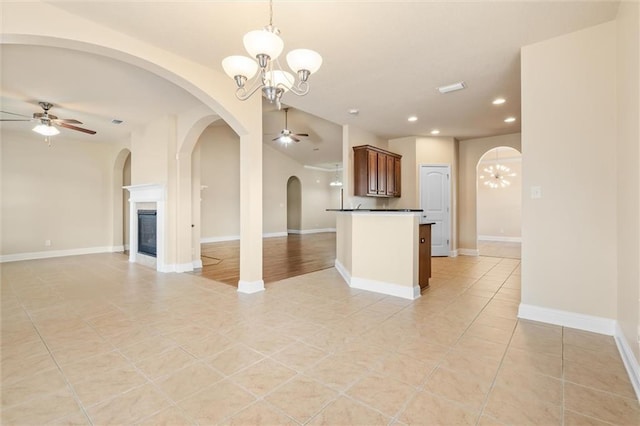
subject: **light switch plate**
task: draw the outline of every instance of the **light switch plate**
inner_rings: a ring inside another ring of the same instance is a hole
[[[540,186],[532,186],[531,189],[531,199],[538,199],[542,198],[542,191]]]

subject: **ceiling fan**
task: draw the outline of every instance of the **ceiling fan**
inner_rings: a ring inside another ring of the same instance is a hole
[[[0,119],[0,121],[33,121],[39,123],[33,130],[45,136],[51,136],[59,133],[59,131],[52,126],[56,126],[78,131],[93,135],[95,131],[76,126],[73,124],[83,124],[79,121],[74,119],[62,119],[52,114],[49,114],[49,110],[53,107],[53,104],[46,102],[39,102],[39,104],[43,110],[43,112],[33,113],[32,117],[21,114],[14,113],[6,111],[0,111],[0,113],[14,115],[14,116],[25,117],[20,119],[16,118],[12,119]]]
[[[310,136],[306,133],[294,133],[288,129],[288,108],[283,108],[285,115],[285,125],[283,130],[281,131],[279,136],[273,139],[273,141],[279,141],[283,143],[287,144],[291,142],[298,142],[300,141],[299,137],[306,137]]]

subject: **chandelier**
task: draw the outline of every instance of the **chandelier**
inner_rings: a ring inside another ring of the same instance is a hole
[[[341,180],[339,176],[339,166],[340,165],[336,164],[335,177],[333,181],[331,181],[329,185],[333,187],[340,187],[343,185]]]
[[[516,176],[516,173],[512,172],[510,168],[498,162],[499,148],[495,148],[496,158],[496,164],[484,168],[483,171],[487,176],[483,174],[479,176],[479,179],[483,180],[485,185],[492,189],[505,188],[511,185],[511,183],[507,178]]]
[[[227,57],[221,62],[225,73],[235,81],[237,87],[236,92],[236,97],[243,101],[249,98],[260,88],[264,97],[280,109],[281,96],[288,91],[300,96],[306,95],[309,91],[308,77],[317,71],[322,63],[322,58],[317,52],[307,49],[296,49],[289,52],[286,56],[287,62],[291,70],[297,74],[297,79],[289,72],[283,71],[278,59],[284,48],[284,43],[279,34],[279,29],[273,25],[273,1],[269,0],[269,24],[264,29],[251,31],[245,34],[243,38],[244,46],[250,57],[237,55]]]

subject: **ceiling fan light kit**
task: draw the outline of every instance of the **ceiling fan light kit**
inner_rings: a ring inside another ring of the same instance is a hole
[[[49,114],[49,111],[54,105],[48,102],[39,102],[40,107],[44,110],[40,113],[34,113],[31,117],[21,114],[4,111],[0,111],[1,113],[24,117],[19,119],[0,119],[0,121],[35,121],[38,123],[32,130],[41,135],[45,136],[45,140],[50,146],[50,136],[58,135],[60,132],[56,127],[61,127],[93,135],[95,131],[79,127],[71,124],[81,124],[83,123],[75,119],[62,119],[52,114]]]
[[[61,132],[50,124],[37,124],[32,130],[37,133],[44,136],[53,136],[57,135]]]
[[[292,142],[298,142],[300,141],[299,137],[306,137],[310,136],[306,133],[293,133],[288,127],[288,112],[289,108],[284,108],[285,116],[285,124],[284,128],[276,138],[272,139],[272,141],[278,141],[286,145]]]
[[[307,95],[310,88],[308,81],[310,75],[318,71],[322,63],[322,56],[311,49],[296,49],[289,52],[286,56],[287,63],[292,71],[297,74],[297,81],[293,74],[282,70],[278,59],[284,48],[284,43],[279,34],[279,29],[273,25],[273,1],[269,0],[270,11],[269,24],[261,30],[249,31],[243,38],[244,46],[250,57],[235,55],[224,58],[222,64],[225,73],[235,81],[237,87],[235,96],[242,101],[251,97],[260,88],[263,96],[280,109],[282,95],[289,91],[299,96]]]

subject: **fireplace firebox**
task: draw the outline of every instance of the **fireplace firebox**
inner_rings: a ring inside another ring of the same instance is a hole
[[[157,228],[157,210],[138,210],[138,253],[140,253],[151,256],[156,257],[157,253],[157,244],[156,240]]]

